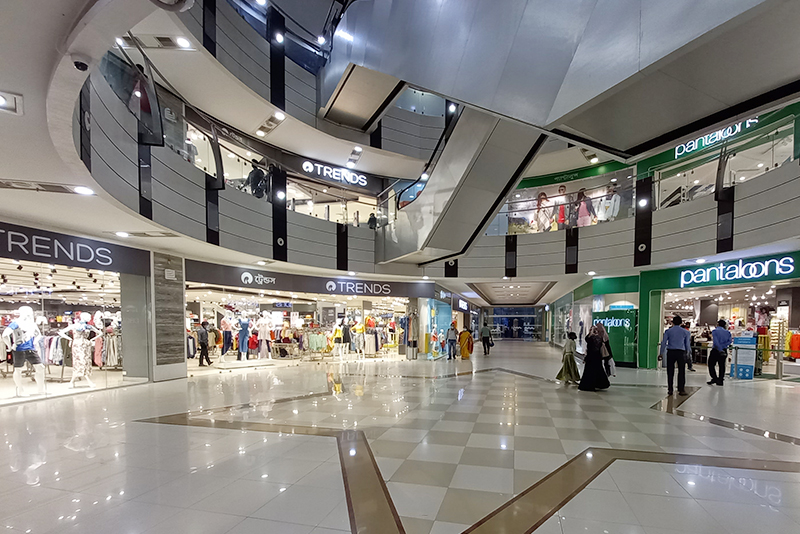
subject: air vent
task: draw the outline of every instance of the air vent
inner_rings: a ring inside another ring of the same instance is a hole
[[[16,181],[0,181],[0,189],[11,189],[43,192],[64,193],[73,194],[74,186],[67,186],[59,184],[53,184],[32,182]]]
[[[159,46],[163,48],[179,48],[178,44],[171,37],[155,36],[155,38],[158,42]]]

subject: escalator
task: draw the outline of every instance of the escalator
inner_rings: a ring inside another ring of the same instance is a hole
[[[521,123],[499,118],[471,108],[465,108],[459,117],[443,148],[434,152],[435,164],[424,186],[414,185],[420,190],[409,189],[398,196],[398,207],[388,224],[379,228],[376,240],[376,260],[381,263],[397,262],[419,264],[442,260],[466,253],[475,241],[480,236],[521,178],[524,170],[530,163],[546,138],[537,129]]]

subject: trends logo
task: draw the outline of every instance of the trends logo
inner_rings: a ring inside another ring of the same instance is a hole
[[[309,161],[305,161],[304,163],[303,161],[302,167],[305,172],[310,173],[314,171],[314,164]]]
[[[326,290],[330,292],[336,292],[340,294],[371,295],[389,295],[393,292],[390,284],[373,283],[369,282],[335,281],[331,280],[326,283]]]
[[[328,281],[326,284],[326,290],[330,292],[331,292],[336,290],[336,283],[333,281]]]
[[[248,272],[243,272],[241,275],[241,279],[242,283],[247,284],[249,284],[248,285],[252,283],[254,278],[252,274]]]

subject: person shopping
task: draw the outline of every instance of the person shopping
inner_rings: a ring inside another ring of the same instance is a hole
[[[455,359],[457,354],[456,346],[458,339],[458,332],[454,321],[450,326],[445,336],[447,351],[447,359]]]
[[[492,343],[492,331],[485,322],[480,332],[484,353],[484,355],[489,355]]]
[[[604,368],[607,376],[615,376],[615,369],[612,369],[613,363],[613,357],[609,337],[607,331],[602,323],[597,323],[596,325],[598,332],[603,340],[603,349],[601,349],[603,357]]]
[[[598,330],[597,325],[593,325],[589,331],[589,334],[586,338],[586,350],[584,372],[579,385],[579,389],[583,391],[595,391],[609,388],[610,384],[603,365],[603,352],[604,342],[602,333]]]
[[[555,379],[565,382],[568,386],[571,381],[577,385],[581,380],[581,378],[577,364],[575,360],[577,335],[573,332],[568,332],[568,338],[565,342],[562,355],[562,367]]]
[[[708,362],[708,367],[711,380],[706,384],[713,385],[723,386],[726,367],[727,352],[732,342],[732,336],[727,327],[727,323],[724,319],[720,319],[717,326],[711,334],[713,342],[711,351]],[[719,377],[716,373],[717,364],[719,367]]]
[[[209,367],[212,363],[209,356],[209,339],[208,322],[203,320],[200,327],[197,331],[197,336],[200,349],[199,366],[205,366],[205,361]]]
[[[685,386],[686,366],[686,361],[688,356],[691,352],[690,333],[682,327],[682,321],[681,317],[677,315],[673,317],[673,326],[664,332],[661,347],[661,358],[666,357],[668,378],[668,395],[673,395],[674,372],[677,363],[678,371],[678,393],[682,396],[686,396]]]
[[[462,360],[468,360],[473,350],[474,346],[474,342],[473,338],[472,333],[467,327],[459,334],[459,344],[461,356]]]

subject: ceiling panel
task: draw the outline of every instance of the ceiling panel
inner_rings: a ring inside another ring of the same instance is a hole
[[[491,305],[530,305],[537,304],[546,293],[556,283],[548,281],[522,282],[513,280],[511,281],[468,284],[475,292],[482,296],[485,301]]]

